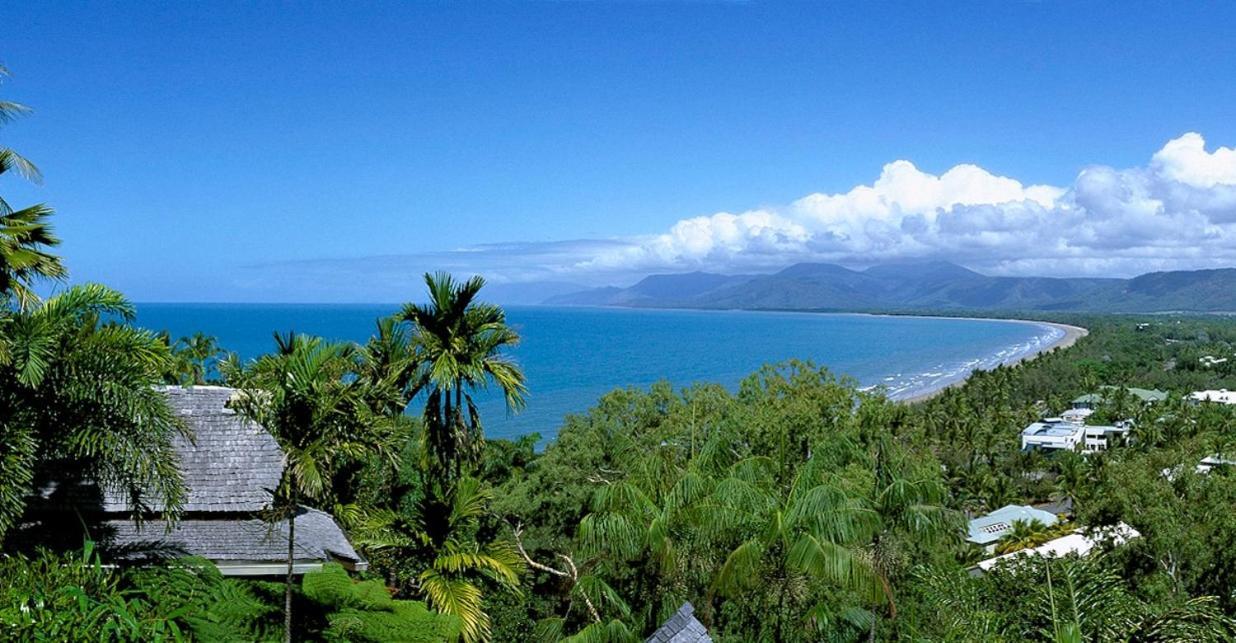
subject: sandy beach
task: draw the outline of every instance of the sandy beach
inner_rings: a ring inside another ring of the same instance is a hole
[[[1081,327],[1052,322],[1025,320],[1006,320],[1020,323],[1053,327],[1063,332],[1062,336],[1053,343],[1022,355],[1017,358],[1006,363],[1006,365],[1017,364],[1034,358],[1042,354],[1071,346],[1077,341],[1088,334],[1088,330]],[[904,403],[911,404],[929,399],[950,388],[962,385],[969,378],[968,373],[966,376],[940,387],[905,398],[897,401]]]

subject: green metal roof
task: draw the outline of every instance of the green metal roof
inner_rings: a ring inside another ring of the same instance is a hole
[[[1124,388],[1128,393],[1144,402],[1158,402],[1166,400],[1168,395],[1166,392],[1158,390],[1133,387]],[[1101,393],[1090,393],[1079,397],[1073,400],[1073,404],[1100,404],[1106,401],[1105,395]],[[1101,390],[1110,392],[1118,390],[1118,387],[1112,386],[1101,386]]]

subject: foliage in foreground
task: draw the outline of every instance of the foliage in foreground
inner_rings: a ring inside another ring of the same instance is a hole
[[[437,643],[457,640],[461,625],[459,618],[429,611],[421,602],[393,599],[385,585],[379,580],[354,581],[340,565],[330,562],[319,571],[306,574],[303,579],[303,589],[305,596],[325,612],[329,627],[322,632],[324,640],[365,642],[402,641],[409,643]]]
[[[84,637],[99,641],[265,640],[271,638],[264,622],[273,610],[241,582],[223,578],[210,562],[189,558],[161,567],[140,569],[123,575],[103,565],[92,543],[88,542],[81,551],[62,554],[42,551],[33,556],[5,555],[0,561],[0,637],[9,640],[80,640]]]
[[[1029,558],[1002,565],[981,578],[939,568],[923,568],[916,573],[916,592],[923,601],[916,626],[947,640],[1022,641],[1101,641],[1216,642],[1236,639],[1236,622],[1224,614],[1214,597],[1188,598],[1159,606],[1136,595],[1122,578],[1118,568],[1106,557],[1079,558],[1074,556],[1053,560]]]
[[[112,489],[125,490],[129,504],[140,513],[153,495],[174,519],[183,495],[183,486],[171,440],[185,429],[168,407],[165,396],[156,389],[171,358],[166,347],[154,334],[125,323],[135,315],[134,307],[122,295],[103,286],[91,284],[73,287],[25,311],[0,312],[0,339],[9,353],[0,362],[0,458],[0,540],[20,518],[36,486],[58,479],[62,488],[71,488],[70,473]]]

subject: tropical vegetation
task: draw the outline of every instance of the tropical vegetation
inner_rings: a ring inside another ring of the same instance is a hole
[[[553,439],[486,440],[477,395],[500,394],[513,412],[534,401],[515,358],[519,335],[500,308],[484,302],[484,280],[425,275],[426,295],[377,321],[372,337],[361,345],[290,333],[277,335],[271,353],[244,362],[203,334],[173,340],[135,325],[135,307],[119,293],[95,283],[65,287],[46,208],[15,210],[3,204],[0,228],[0,638],[16,640],[641,641],[688,600],[716,640],[727,641],[1083,641],[1223,641],[1236,639],[1236,475],[1227,467],[1199,470],[1201,458],[1236,456],[1236,407],[1186,402],[1189,390],[1236,387],[1236,368],[1203,357],[1236,353],[1236,324],[1226,317],[1154,316],[1053,317],[1092,331],[1073,347],[985,372],[922,402],[899,404],[815,365],[794,361],[762,367],[733,390],[710,384],[615,390],[586,412],[564,418]],[[355,575],[334,564],[297,577],[290,560],[281,580],[224,578],[208,560],[185,558],[139,563],[113,557],[88,512],[57,514],[88,481],[123,492],[135,521],[157,518],[175,524],[185,490],[172,444],[194,438],[170,410],[161,387],[222,382],[239,389],[234,408],[265,427],[288,459],[265,518],[286,524],[290,549],[299,516],[308,506],[330,512],[371,565]],[[1105,542],[1087,557],[1014,557],[978,575],[972,565],[988,554],[963,540],[966,519],[1012,503],[1071,507],[1072,520],[1054,528],[1018,523],[997,547],[1018,553],[1061,533],[1125,523],[1140,535],[1119,547]],[[1095,454],[1024,452],[1019,429],[1103,385],[1115,386],[1094,411],[1095,421],[1133,420],[1131,439]],[[38,176],[31,163],[0,147],[0,170]],[[1162,389],[1168,400],[1149,405],[1121,391],[1130,386]],[[0,124],[27,111],[0,101]]]

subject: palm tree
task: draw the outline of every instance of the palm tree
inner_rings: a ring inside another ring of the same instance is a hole
[[[376,321],[376,332],[361,348],[357,375],[365,384],[371,407],[375,412],[391,417],[402,416],[407,406],[411,377],[418,360],[410,331],[400,316],[387,316]]]
[[[1119,641],[1206,642],[1232,641],[1236,635],[1236,623],[1223,612],[1214,596],[1204,596],[1158,604],[1141,599],[1104,556],[1058,558],[1024,557],[1019,562],[991,572],[1002,591],[992,591],[992,586],[947,566],[918,568],[916,578],[945,629],[938,640],[1040,640],[1058,643],[1078,643],[1082,641]],[[1017,597],[1011,603],[1008,594]]]
[[[586,606],[589,620],[595,625],[604,623],[603,615],[615,614],[624,619],[631,617],[631,608],[603,578],[614,578],[634,572],[640,577],[647,594],[659,597],[657,603],[646,605],[642,619],[647,626],[676,610],[690,596],[683,588],[707,584],[720,561],[704,543],[724,526],[722,512],[710,502],[720,479],[696,459],[683,470],[668,468],[658,457],[647,457],[635,462],[628,477],[602,486],[594,494],[593,511],[579,522],[580,549],[587,557],[582,574],[572,561],[569,566],[573,579],[571,594]]]
[[[887,590],[864,547],[879,529],[879,515],[867,499],[855,495],[837,485],[821,458],[804,462],[786,488],[776,482],[776,465],[770,460],[759,456],[735,462],[696,508],[698,530],[716,543],[731,543],[712,579],[711,592],[734,599],[754,592],[775,601],[772,627],[776,640],[785,640],[787,614],[795,614],[788,620],[807,624],[828,613],[817,605],[803,604],[802,587],[821,582],[856,594],[869,604],[884,604],[890,599]]]
[[[126,490],[136,518],[140,519],[147,495],[158,497],[174,520],[183,496],[183,485],[171,439],[186,430],[167,405],[166,397],[156,388],[171,360],[166,345],[151,333],[126,324],[134,315],[134,307],[118,293],[103,286],[91,284],[73,287],[31,309],[0,315],[0,343],[7,344],[7,356],[0,357],[0,442],[6,450],[0,458],[0,537],[19,519],[36,476],[42,471],[63,475],[66,471],[94,480],[104,487]],[[104,317],[119,318],[120,322],[100,322]]]
[[[886,436],[876,437],[872,460],[874,476],[873,507],[878,515],[880,528],[874,535],[868,549],[872,567],[877,572],[887,599],[888,617],[893,620],[897,613],[893,585],[911,565],[912,551],[925,549],[956,536],[963,528],[960,516],[944,506],[949,492],[938,474],[932,475],[930,467],[917,470],[912,467],[905,453]],[[878,622],[872,618],[869,639],[874,640]]]
[[[1054,482],[1053,500],[1067,502],[1076,515],[1078,508],[1078,499],[1090,483],[1092,478],[1088,458],[1070,450],[1059,454],[1057,461],[1057,472]]]
[[[262,357],[240,372],[230,373],[230,379],[246,391],[236,402],[237,409],[269,431],[286,454],[283,475],[275,492],[273,517],[287,521],[288,556],[285,583],[285,641],[292,641],[292,590],[296,516],[303,502],[313,502],[329,506],[336,501],[335,475],[348,464],[386,451],[382,419],[371,413],[365,401],[364,386],[354,375],[356,365],[354,344],[324,342],[320,338],[291,334],[284,336],[275,334],[277,352]]]
[[[496,541],[483,545],[476,540],[476,532],[491,500],[491,493],[477,478],[463,477],[450,489],[448,517],[444,525],[435,525],[436,509],[422,497],[399,510],[371,511],[355,531],[355,542],[380,556],[401,562],[428,560],[428,564],[415,573],[414,584],[436,610],[460,618],[464,640],[471,642],[488,640],[491,631],[490,618],[484,610],[484,581],[492,582],[502,589],[515,590],[524,567],[522,558],[510,544]]]
[[[197,331],[194,335],[182,337],[173,343],[165,332],[161,335],[164,341],[168,343],[174,359],[173,369],[167,375],[168,382],[186,385],[206,385],[211,369],[224,353],[217,343],[216,338]]]
[[[423,393],[426,397],[424,413],[426,456],[435,473],[448,483],[476,463],[483,440],[483,429],[473,396],[474,391],[496,384],[500,388],[509,410],[517,410],[524,405],[526,389],[523,372],[503,351],[518,344],[520,336],[506,323],[505,312],[499,307],[475,299],[485,282],[479,275],[459,284],[448,274],[442,272],[424,275],[429,295],[428,304],[407,304],[400,315],[412,324],[417,361],[409,381],[410,398]]]
[[[997,544],[996,553],[1005,554],[1038,546],[1048,541],[1054,536],[1054,532],[1042,521],[1035,519],[1030,521],[1017,520],[1012,523],[1010,531],[1000,538]]]
[[[364,384],[370,409],[399,425],[407,424],[403,412],[414,397],[426,396],[422,420],[420,466],[404,473],[416,479],[416,484],[396,483],[391,490],[392,509],[371,510],[357,514],[358,542],[383,555],[395,552],[391,567],[406,569],[410,561],[416,574],[401,580],[413,586],[439,610],[460,617],[466,641],[475,641],[489,638],[489,617],[483,610],[482,579],[504,588],[515,588],[523,562],[510,545],[494,541],[484,545],[477,541],[477,527],[490,502],[490,492],[469,474],[477,462],[483,445],[483,431],[473,392],[496,383],[512,411],[523,406],[525,389],[523,372],[502,352],[518,343],[519,337],[507,324],[501,308],[475,300],[485,281],[478,276],[459,284],[445,273],[425,274],[430,299],[426,305],[407,304],[398,315],[378,321],[377,331],[360,351],[357,379]]]
[[[30,180],[37,182],[41,177],[39,170],[34,164],[10,148],[0,146],[0,174],[13,169]],[[30,112],[30,108],[22,104],[0,99],[0,125],[4,125],[13,120]],[[10,76],[8,69],[0,64],[0,80]],[[8,206],[0,198],[0,211],[6,210]]]
[[[735,596],[748,591],[767,592],[776,597],[778,611],[775,629],[777,640],[785,640],[785,614],[794,600],[795,589],[805,581],[824,582],[836,587],[855,592],[870,604],[886,604],[891,596],[863,547],[878,530],[878,515],[867,502],[834,485],[825,474],[810,462],[804,466],[785,493],[755,485],[738,475],[718,485],[716,496],[717,507],[750,528],[742,542],[731,550],[715,577],[713,587],[723,596]],[[824,611],[813,607],[803,614],[805,620]]]
[[[35,282],[46,279],[63,279],[68,273],[59,258],[46,250],[59,244],[59,239],[53,234],[48,219],[54,211],[43,205],[35,205],[16,211],[0,196],[0,306],[6,305],[7,300],[15,300],[19,308],[26,308],[38,300],[33,288]],[[40,174],[36,166],[12,149],[0,146],[0,176],[11,170],[35,182],[40,181]],[[28,112],[28,108],[18,103],[0,100],[0,126]],[[7,69],[0,65],[0,79],[8,75]]]

